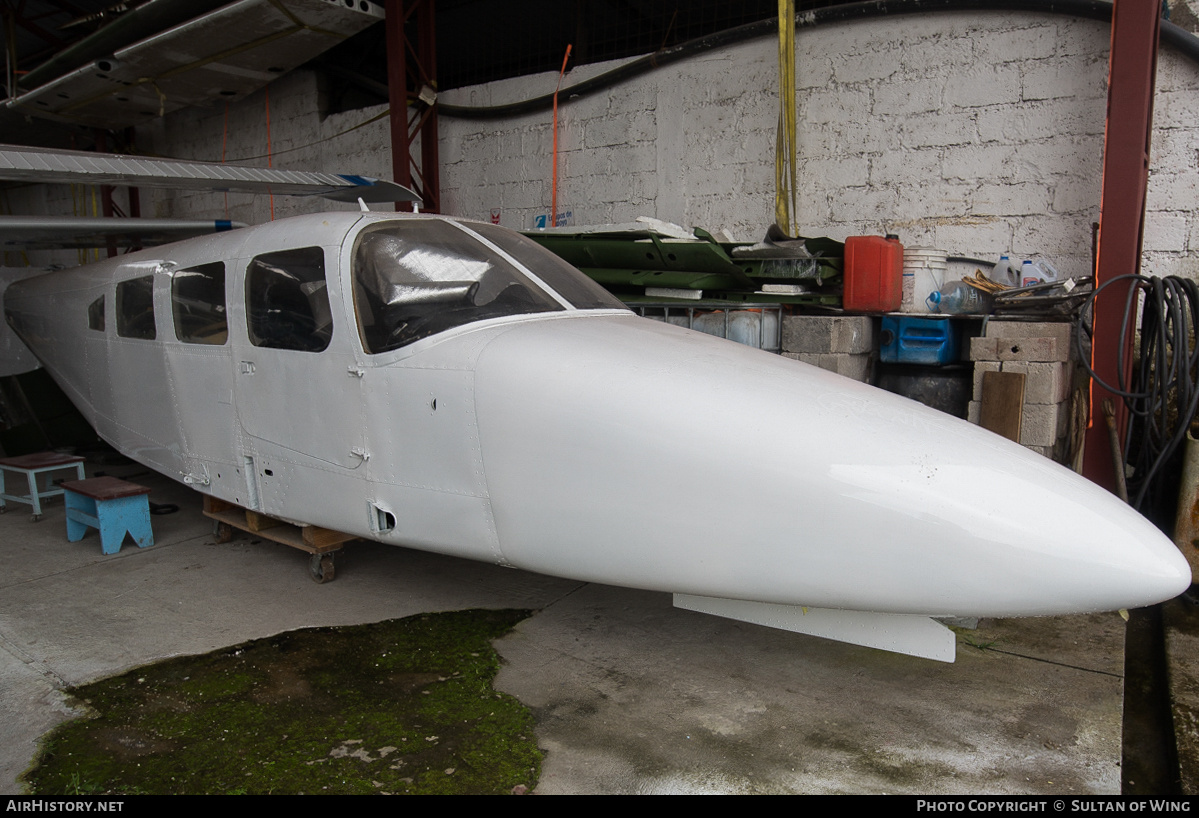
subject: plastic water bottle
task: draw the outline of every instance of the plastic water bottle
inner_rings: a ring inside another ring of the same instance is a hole
[[[985,314],[990,312],[991,306],[991,300],[986,294],[959,280],[945,285],[937,291],[930,294],[926,303],[930,311],[946,314]]]
[[[1013,269],[1013,265],[1008,255],[1002,254],[999,261],[994,267],[992,272],[991,279],[999,283],[1008,284],[1014,284],[1017,280],[1017,271]]]

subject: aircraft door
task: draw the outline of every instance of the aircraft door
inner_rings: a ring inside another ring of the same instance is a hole
[[[115,283],[114,298],[115,337],[110,336],[107,359],[115,434],[110,440],[119,451],[164,473],[173,474],[183,472],[177,419],[173,406],[164,348],[159,327],[163,304],[163,288],[156,284],[161,268],[158,263],[123,265],[119,275],[125,276]]]
[[[223,261],[188,265],[166,262],[163,269],[170,274],[169,301],[172,333],[163,341],[170,384],[183,446],[183,481],[201,490],[220,496],[228,496],[236,485],[235,426],[228,332],[227,268]]]
[[[309,458],[347,470],[358,469],[365,460],[360,393],[360,372],[347,342],[345,328],[335,327],[334,314],[342,314],[337,272],[337,247],[315,247],[284,249],[260,254],[242,261],[241,293],[235,296],[246,309],[237,311],[243,325],[236,330],[233,362],[238,418],[257,455],[318,467]]]

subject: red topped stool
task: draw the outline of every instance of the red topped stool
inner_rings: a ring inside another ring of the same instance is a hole
[[[53,452],[38,453],[14,457],[0,458],[0,513],[7,511],[6,501],[25,503],[32,506],[34,522],[39,521],[42,515],[41,499],[64,494],[62,490],[53,486],[39,491],[37,475],[65,469],[74,469],[79,480],[85,479],[84,458],[79,456],[66,455]],[[29,495],[5,494],[5,470],[24,474],[28,482]]]
[[[106,476],[83,480],[63,482],[62,487],[65,493],[68,541],[73,542],[81,540],[89,527],[99,529],[103,554],[114,554],[118,552],[128,533],[139,548],[151,547],[154,543],[150,519],[148,496],[152,489],[112,477]]]

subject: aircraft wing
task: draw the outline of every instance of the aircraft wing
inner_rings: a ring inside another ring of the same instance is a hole
[[[0,249],[18,249],[31,250],[85,248],[112,246],[121,248],[155,246],[198,236],[244,227],[244,223],[225,220],[176,220],[170,219],[57,217],[51,216],[0,216]]]
[[[139,124],[190,105],[211,105],[214,100],[238,100],[384,17],[380,7],[368,2],[332,2],[321,0],[240,0],[111,52],[51,80],[44,71],[35,76],[40,85],[11,99],[6,105],[25,114],[113,130]]]
[[[420,202],[421,198],[413,191],[396,183],[364,176],[246,167],[204,162],[129,156],[2,145],[0,149],[0,179],[36,183],[92,184],[296,195],[315,195],[338,201],[353,202],[360,198],[367,202]]]

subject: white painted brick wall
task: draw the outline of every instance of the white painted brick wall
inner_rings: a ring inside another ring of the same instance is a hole
[[[284,169],[321,170],[391,179],[390,134],[386,117],[340,136],[336,135],[376,116],[384,110],[383,106],[322,117],[316,74],[297,70],[271,84],[269,94],[271,167]],[[260,91],[226,109],[224,105],[180,111],[137,129],[137,144],[140,149],[174,157],[220,162],[223,154],[230,164],[267,166],[267,91]],[[231,193],[227,194],[143,189],[141,193],[143,216],[228,218],[253,224],[271,219],[271,199],[267,196]],[[356,209],[357,205],[304,197],[275,196],[274,213],[276,218],[317,211]]]
[[[808,236],[898,233],[907,245],[933,245],[955,254],[983,257],[1045,255],[1066,275],[1090,270],[1091,223],[1098,219],[1109,37],[1106,24],[1051,14],[974,12],[909,15],[802,29],[797,34],[799,230]],[[627,222],[644,215],[757,240],[773,219],[774,147],[777,112],[776,40],[766,37],[676,63],[599,93],[561,104],[558,207],[573,214],[573,223]],[[551,114],[546,112],[499,121],[440,119],[443,211],[486,220],[498,208],[504,225],[527,229],[551,204]],[[1199,245],[1199,68],[1167,47],[1159,54],[1154,136],[1144,252],[1146,272],[1194,276]],[[270,86],[273,166],[392,176],[387,118],[339,135],[382,111],[382,107],[322,117],[317,77],[298,70]],[[266,94],[261,92],[233,105],[183,111],[137,130],[139,145],[164,155],[211,160],[240,160],[266,153]],[[237,194],[205,194],[143,191],[143,214],[164,216],[223,217],[258,223],[270,217],[269,199]],[[524,99],[553,91],[555,72],[445,92],[447,103],[485,105]],[[6,191],[4,203],[13,212],[72,213],[70,192]],[[275,216],[353,206],[275,197]],[[608,64],[572,69],[567,85],[609,69]]]
[[[801,233],[836,237],[893,230],[908,244],[932,244],[955,254],[991,257],[1006,249],[1020,256],[1043,253],[1068,274],[1084,274],[1090,267],[1090,223],[1097,220],[1106,96],[1108,29],[1102,24],[1053,15],[972,13],[914,16],[801,30],[797,37],[799,132],[799,219]],[[607,117],[614,133],[641,114],[657,113],[633,129],[616,168],[594,173],[574,158],[560,183],[559,206],[572,210],[576,223],[630,220],[641,214],[730,232],[739,239],[758,238],[772,218],[776,70],[772,37],[664,68],[612,92],[568,103],[574,125],[563,119],[562,131],[581,126],[585,145],[592,137],[595,117]],[[1155,150],[1145,250],[1147,266],[1179,273],[1199,250],[1198,202],[1199,175],[1194,111],[1199,104],[1199,69],[1165,50],[1160,59],[1158,139],[1166,140]],[[484,216],[497,206],[490,170],[476,180],[477,167],[447,161],[442,180],[454,188],[461,215]],[[446,99],[513,100],[544,92],[557,78],[547,74],[448,93]],[[540,208],[504,208],[503,223],[522,228],[548,206],[548,174]],[[478,132],[476,123],[443,120],[443,140],[461,140]],[[652,184],[623,169],[642,155],[653,156]],[[524,127],[548,121],[548,114],[529,118]],[[632,175],[622,188],[609,176]]]

